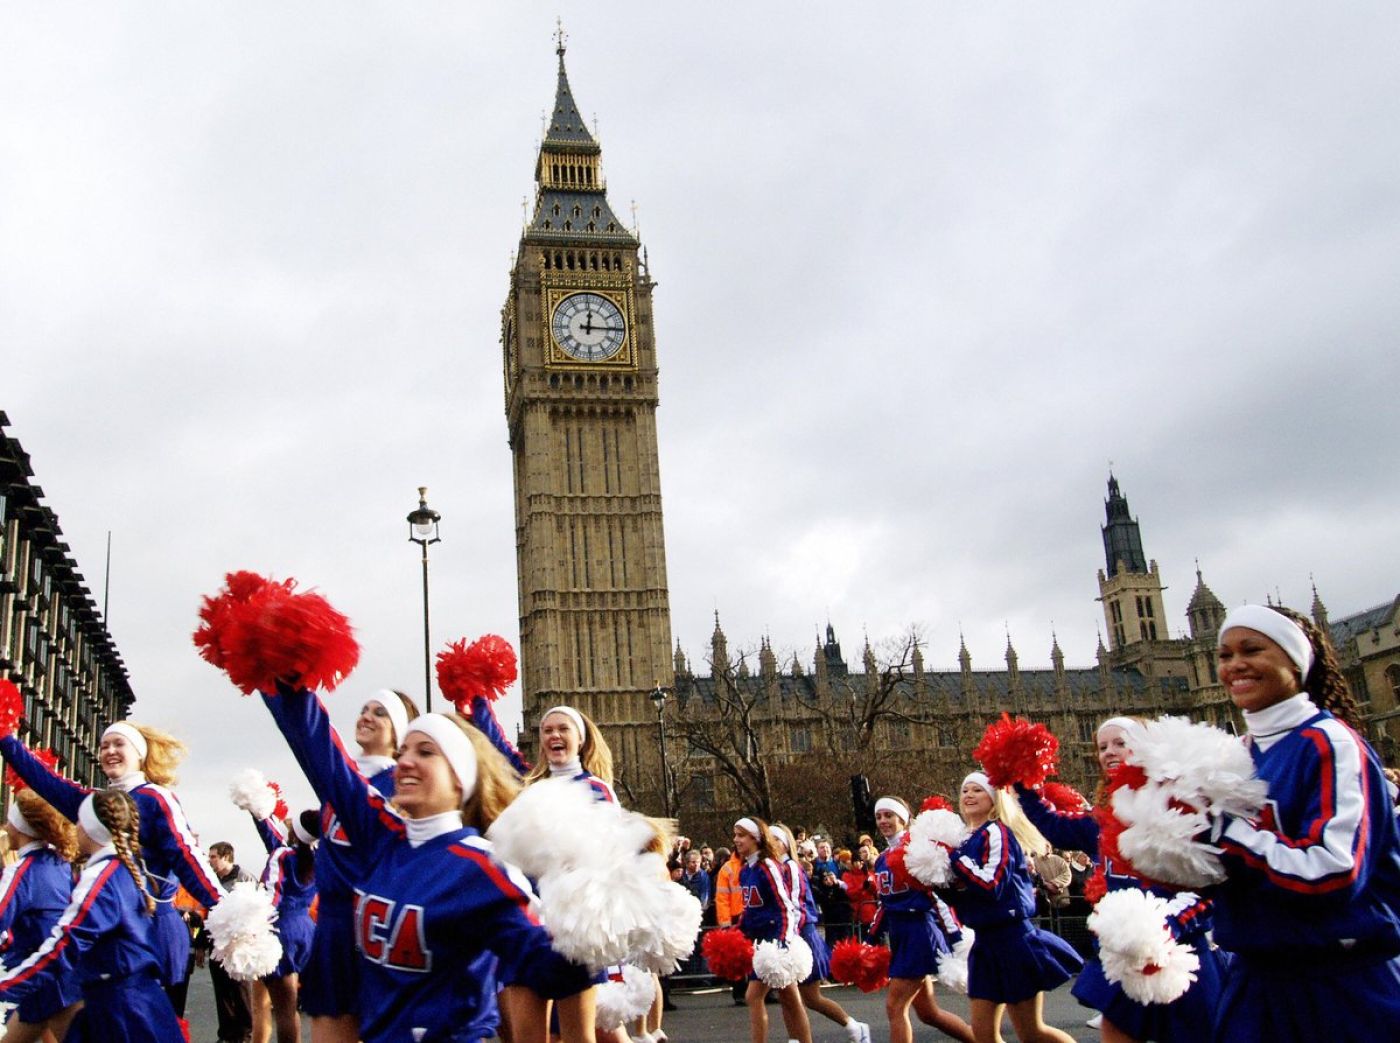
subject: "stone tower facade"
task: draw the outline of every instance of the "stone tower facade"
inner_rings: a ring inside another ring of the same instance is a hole
[[[614,754],[623,799],[648,806],[661,804],[657,718],[649,694],[673,674],[656,421],[658,374],[652,315],[652,283],[638,238],[620,222],[608,203],[599,144],[580,114],[567,78],[561,37],[555,101],[535,167],[535,209],[520,241],[501,318],[506,410],[513,459],[525,742],[532,753],[539,716],[551,706],[567,702],[599,722]]]
[[[1105,504],[1106,521],[1102,529],[1106,567],[1098,572],[1099,600],[1102,604],[1109,638],[1109,649],[1114,665],[1134,665],[1151,677],[1163,669],[1175,676],[1184,676],[1179,656],[1169,651],[1171,644],[1163,598],[1163,588],[1157,562],[1145,559],[1138,520],[1133,518],[1115,477],[1110,473]]]

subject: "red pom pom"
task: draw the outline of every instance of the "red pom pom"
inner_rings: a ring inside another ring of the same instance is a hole
[[[181,1018],[177,1018],[180,1030],[185,1043],[191,1043],[191,1032],[188,1020]]]
[[[940,794],[936,794],[925,798],[919,809],[920,813],[933,810],[945,810],[957,812],[957,810],[947,798]]]
[[[276,800],[272,814],[272,817],[277,820],[286,821],[289,815],[289,807],[283,796],[283,792],[280,784],[273,782],[268,782],[276,795]]]
[[[1087,811],[1090,807],[1089,801],[1073,787],[1063,783],[1051,781],[1046,783],[1041,791],[1041,795],[1057,810],[1065,814],[1081,813]]]
[[[915,878],[908,872],[905,861],[907,850],[906,837],[890,847],[885,854],[885,865],[892,875],[892,888],[897,891],[903,889],[926,892],[930,889]]]
[[[852,984],[867,993],[877,991],[888,983],[891,954],[889,948],[863,943],[854,938],[847,938],[836,944],[831,950],[830,963],[830,975],[833,980],[846,984]]]
[[[57,754],[48,748],[42,748],[31,751],[34,758],[51,770],[56,769],[59,759]],[[27,788],[27,784],[13,768],[6,766],[4,773],[4,778],[6,783],[13,793]]]
[[[17,686],[7,679],[0,679],[0,738],[13,735],[19,721],[24,715],[24,699]]]
[[[1112,794],[1121,788],[1137,789],[1147,784],[1148,778],[1143,768],[1135,764],[1121,763],[1109,773],[1105,791],[1105,803],[1094,809],[1094,818],[1100,829],[1099,843],[1100,865],[1111,863],[1116,874],[1132,875],[1149,884],[1160,883],[1140,872],[1118,849],[1118,839],[1125,827],[1111,811]],[[1172,887],[1167,884],[1160,884],[1165,887]],[[1088,886],[1086,882],[1086,898]]]
[[[1033,723],[1021,718],[1012,719],[1004,712],[1001,719],[989,725],[973,754],[979,761],[993,786],[1003,788],[1018,782],[1032,788],[1040,786],[1056,769],[1058,741],[1043,724]]]
[[[467,645],[465,638],[455,642],[437,656],[437,673],[439,688],[451,702],[464,712],[474,697],[481,695],[492,701],[497,700],[518,677],[516,653],[510,643],[498,635],[488,634]]]
[[[702,945],[702,953],[711,974],[726,981],[741,981],[746,979],[752,967],[753,945],[737,928],[726,928],[706,933]]]
[[[309,688],[333,689],[355,668],[360,652],[348,620],[316,592],[295,593],[295,580],[275,582],[248,572],[228,573],[224,589],[214,598],[206,598],[199,614],[203,623],[193,638],[204,659],[224,670],[235,685],[247,695],[256,690],[271,692],[279,680],[293,681]]]
[[[1101,863],[1085,883],[1084,894],[1085,899],[1092,905],[1096,905],[1107,891],[1104,867]]]

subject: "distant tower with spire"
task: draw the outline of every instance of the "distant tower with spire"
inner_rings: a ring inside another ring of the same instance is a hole
[[[1166,653],[1170,638],[1163,598],[1163,587],[1157,562],[1145,557],[1139,523],[1132,515],[1115,476],[1110,471],[1105,509],[1106,522],[1101,528],[1105,553],[1105,567],[1098,572],[1099,596],[1108,633],[1110,658],[1115,666],[1133,665],[1150,677],[1164,673],[1186,677],[1186,663],[1179,654]]]

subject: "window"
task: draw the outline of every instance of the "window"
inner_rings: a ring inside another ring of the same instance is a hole
[[[715,791],[713,774],[697,774],[692,776],[688,791],[694,806],[701,810],[713,810],[715,806]]]
[[[790,736],[791,748],[794,753],[810,753],[812,749],[812,738],[810,729],[806,726],[797,726],[792,729]]]
[[[1391,694],[1392,704],[1396,706],[1400,706],[1400,664],[1392,664],[1387,668],[1385,676],[1390,689]]]
[[[1078,717],[1078,729],[1080,741],[1090,743],[1096,743],[1097,729],[1096,722],[1092,717],[1086,716]]]

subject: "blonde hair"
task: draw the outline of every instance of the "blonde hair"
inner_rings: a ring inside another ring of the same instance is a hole
[[[156,901],[147,885],[148,873],[139,855],[139,810],[133,799],[124,791],[113,787],[93,792],[93,809],[97,817],[110,833],[117,856],[131,875],[144,899],[147,915],[155,915]]]
[[[126,723],[140,732],[147,744],[147,752],[141,763],[141,769],[149,782],[164,786],[174,786],[178,781],[176,770],[188,752],[187,746],[171,734],[148,725],[127,721]]]
[[[590,774],[611,786],[614,774],[612,753],[598,726],[587,714],[574,708],[584,723],[584,734],[581,738],[579,754],[581,767]],[[526,776],[524,784],[529,785],[549,775],[548,760],[542,757]]]
[[[673,818],[660,818],[647,816],[646,821],[651,828],[651,834],[643,848],[643,853],[657,854],[664,859],[668,856],[679,827],[678,821]]]
[[[988,821],[1000,821],[1009,829],[1020,845],[1024,854],[1037,857],[1051,850],[1051,844],[1026,817],[1015,793],[1009,790],[993,790],[992,795],[992,807]]]
[[[36,838],[54,849],[64,861],[71,862],[77,857],[78,848],[76,827],[56,809],[31,789],[26,788],[15,793],[13,798],[24,818],[36,832]]]
[[[513,768],[481,732],[455,712],[445,715],[461,729],[471,743],[477,762],[477,779],[472,794],[464,800],[462,810],[464,823],[484,833],[521,791],[521,784]]]

